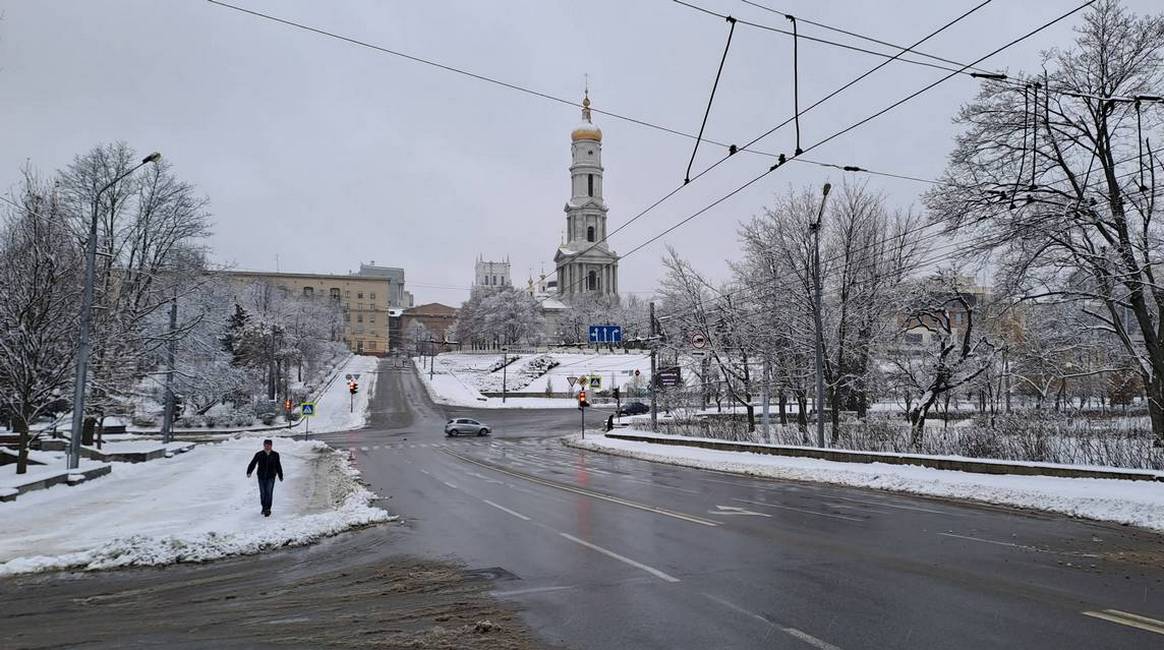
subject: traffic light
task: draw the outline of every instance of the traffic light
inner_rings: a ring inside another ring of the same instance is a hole
[[[578,402],[579,408],[584,408],[590,406],[587,398],[587,394],[585,390],[581,390],[578,395]]]
[[[349,392],[353,395],[358,393],[358,382],[355,380],[349,380],[348,384]]]
[[[612,390],[612,395],[616,400],[620,398],[620,388],[616,386]]]

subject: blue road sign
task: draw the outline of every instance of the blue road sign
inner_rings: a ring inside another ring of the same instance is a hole
[[[315,416],[315,402],[304,402],[301,406],[301,414],[306,417]]]
[[[621,327],[617,325],[589,325],[589,343],[621,343],[622,339],[622,334]]]

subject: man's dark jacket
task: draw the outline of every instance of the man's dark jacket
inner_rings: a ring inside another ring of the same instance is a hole
[[[277,477],[281,480],[283,479],[283,473],[278,452],[272,451],[268,454],[265,450],[257,452],[248,466],[246,474],[250,475],[257,465],[259,480],[272,480]]]

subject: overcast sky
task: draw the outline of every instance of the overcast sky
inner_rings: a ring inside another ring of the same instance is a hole
[[[512,259],[515,283],[551,265],[566,220],[562,208],[569,195],[569,133],[579,120],[578,109],[233,11],[199,0],[0,0],[0,190],[12,188],[25,161],[49,173],[97,143],[123,140],[143,153],[157,149],[212,201],[214,261],[245,269],[296,271],[343,274],[365,262],[404,267],[416,301],[457,304],[467,296],[476,257]],[[727,23],[666,0],[518,1],[230,0],[232,3],[561,97],[579,100],[589,72],[593,106],[688,132],[697,132],[727,35]],[[950,117],[976,90],[977,82],[961,76],[810,153],[813,159],[929,178],[939,176],[954,133]],[[792,115],[791,39],[738,25],[705,135],[719,141],[743,143]],[[736,224],[758,212],[789,185],[838,183],[843,173],[806,165],[789,165],[620,263],[620,289],[648,293],[655,287],[664,246],[669,242],[716,278],[736,252]],[[693,141],[598,114],[604,137],[605,190],[611,231],[682,182]],[[759,0],[774,9],[908,45],[978,2],[883,2]],[[1082,0],[996,0],[923,46],[923,51],[967,63],[1075,6]],[[895,63],[800,118],[804,148],[946,74],[932,68]],[[740,154],[611,238],[614,251],[627,251],[767,169],[770,159]],[[883,59],[804,41],[800,48],[800,104],[805,107]],[[983,66],[1010,71],[1039,69],[1041,50],[1070,42],[1074,17],[987,61]],[[785,18],[734,0],[690,0],[694,5],[787,29]],[[924,183],[871,178],[894,207],[918,207]],[[791,153],[794,132],[786,127],[756,146]],[[704,145],[695,164],[699,170],[724,154],[721,148]],[[1154,10],[1155,0],[1127,2],[1138,14]],[[800,34],[839,37],[802,23]]]

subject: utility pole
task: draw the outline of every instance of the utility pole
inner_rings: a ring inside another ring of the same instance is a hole
[[[115,185],[145,165],[159,161],[162,155],[155,152],[144,158],[140,163],[121,174],[99,189],[93,200],[89,234],[86,244],[84,281],[79,319],[78,343],[74,381],[74,397],[72,403],[72,427],[67,462],[67,469],[76,469],[79,465],[84,419],[85,390],[86,386],[94,293],[98,215],[101,195]]]
[[[502,400],[504,404],[506,402],[507,388],[507,366],[508,362],[507,353],[508,348],[504,346],[502,347],[503,355],[503,391]]]
[[[649,343],[650,347],[650,396],[651,430],[657,432],[658,428],[657,415],[656,390],[656,329],[655,306],[655,302],[649,302],[649,309],[650,331]]]
[[[429,344],[430,368],[430,382],[432,381],[434,373],[435,363],[435,348],[433,340],[430,335]]]
[[[824,420],[823,406],[824,402],[823,351],[823,337],[821,312],[822,308],[822,291],[820,273],[820,233],[823,213],[831,185],[825,182],[820,208],[816,221],[809,226],[814,238],[813,267],[814,295],[815,356],[816,386],[815,406],[816,417],[817,443],[819,447],[825,447]]]
[[[167,372],[165,380],[165,404],[162,428],[162,438],[165,443],[172,442],[173,437],[172,431],[175,413],[175,397],[173,387],[175,369],[177,341],[176,337],[178,308],[177,303],[177,287],[175,283],[170,311],[169,336],[167,356]]]

